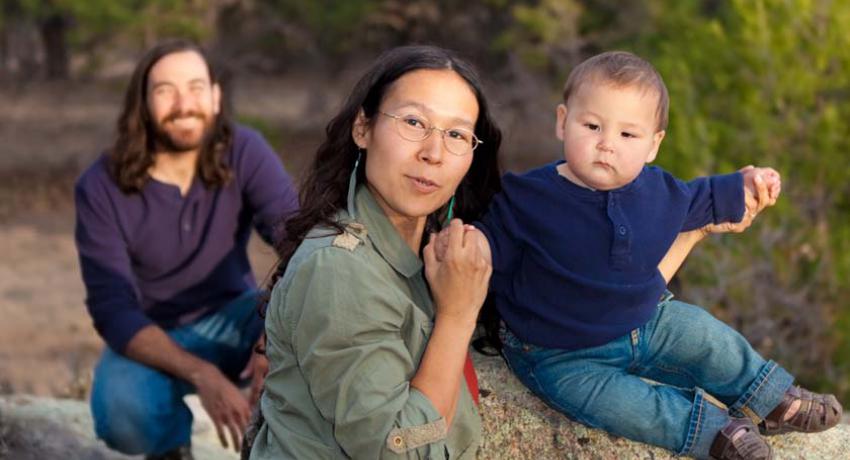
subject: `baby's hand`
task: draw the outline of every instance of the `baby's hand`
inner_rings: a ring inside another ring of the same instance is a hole
[[[442,262],[449,247],[449,228],[448,226],[440,232],[434,235],[435,243],[435,254],[436,260]],[[473,225],[463,224],[464,234],[470,231],[478,231]],[[489,257],[489,247],[488,245],[486,253]],[[486,243],[486,238],[484,240]]]
[[[752,200],[759,196],[757,192],[760,185],[764,184],[768,192],[767,202],[759,202],[758,204],[761,209],[765,207],[774,205],[781,191],[781,178],[779,173],[772,168],[748,166],[740,170],[744,177],[745,200]]]

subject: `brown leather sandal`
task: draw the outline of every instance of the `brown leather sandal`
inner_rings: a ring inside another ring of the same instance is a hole
[[[773,456],[772,449],[759,434],[757,428],[749,418],[732,418],[718,433],[712,443],[709,453],[712,458],[720,460],[772,460]],[[735,435],[741,432],[745,431],[735,439]]]
[[[760,434],[771,436],[795,431],[808,433],[823,431],[833,427],[840,422],[843,410],[841,405],[833,395],[829,394],[825,395],[811,392],[798,386],[792,386],[785,394],[781,402],[759,425]],[[800,401],[799,409],[790,419],[784,420],[785,416],[791,408],[793,403],[798,400]]]

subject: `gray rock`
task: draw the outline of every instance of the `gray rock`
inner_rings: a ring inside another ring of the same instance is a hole
[[[478,459],[592,459],[597,460],[652,459],[656,460],[678,458],[666,450],[614,436],[572,421],[547,406],[527,390],[510,372],[501,358],[486,357],[474,352],[473,356],[482,392],[480,406],[484,435]],[[825,432],[814,434],[791,434],[766,438],[774,450],[776,460],[795,459],[850,459],[850,425],[845,423]]]
[[[510,373],[500,358],[490,358],[475,354],[474,358],[482,391],[480,411],[483,419],[484,437],[479,454],[480,460],[499,459],[583,459],[606,460],[635,459],[670,459],[675,457],[667,451],[607,434],[571,421],[549,408],[525,389]],[[85,402],[13,395],[0,397],[0,459],[33,460],[60,458],[64,460],[123,460],[140,458],[121,455],[105,447],[102,442],[95,439],[88,406]],[[778,459],[850,459],[850,426],[846,423],[824,433],[807,435],[793,434],[769,438]],[[193,429],[193,448],[197,459],[208,460],[233,460],[239,457],[235,453],[223,450],[218,444],[214,431],[196,399],[189,398],[188,402],[196,417]]]
[[[120,460],[139,459],[139,456],[126,456],[109,449],[99,440],[95,438],[92,421],[88,405],[83,401],[64,399],[54,399],[21,395],[0,396],[0,459],[19,460],[40,460],[51,459],[74,460]],[[198,460],[233,460],[239,457],[236,453],[224,450],[218,444],[203,414],[196,414],[196,422],[193,427],[193,450]],[[197,405],[194,401],[188,401],[194,412]]]

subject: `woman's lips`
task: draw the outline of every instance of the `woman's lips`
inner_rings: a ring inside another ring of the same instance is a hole
[[[435,191],[439,189],[439,185],[435,182],[431,180],[424,177],[418,176],[405,176],[411,183],[416,190],[425,193],[430,193]]]

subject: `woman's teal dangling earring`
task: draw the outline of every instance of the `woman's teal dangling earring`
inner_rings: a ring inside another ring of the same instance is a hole
[[[360,148],[358,148],[358,152],[356,160],[353,169],[355,173],[356,173],[364,149]]]
[[[455,195],[453,195],[450,200],[448,207],[447,217],[446,219],[445,226],[448,226],[449,222],[452,220],[453,216],[454,207],[455,201]]]
[[[347,208],[350,216],[356,219],[355,215],[354,202],[355,195],[356,189],[356,184],[357,172],[359,165],[364,149],[358,147],[358,151],[356,160],[349,179],[349,186],[347,198]]]

